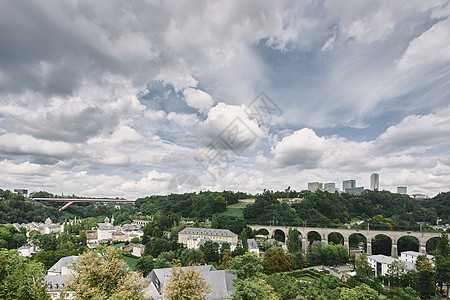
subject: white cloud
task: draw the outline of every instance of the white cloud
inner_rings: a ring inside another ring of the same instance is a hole
[[[325,139],[317,136],[314,131],[308,128],[305,128],[294,132],[292,135],[283,138],[273,149],[274,159],[279,165],[285,167],[287,166],[298,165],[303,168],[308,169],[315,168],[323,157],[324,152],[329,146]]]
[[[8,133],[0,136],[0,153],[11,155],[39,155],[53,157],[60,159],[70,156],[76,151],[76,147],[70,144],[62,142],[56,142],[38,139],[25,135],[21,135],[13,133]]]
[[[251,149],[259,142],[259,139],[265,135],[265,131],[258,124],[256,120],[249,118],[245,111],[245,107],[243,106],[228,105],[222,102],[220,102],[209,111],[207,119],[200,124],[201,133],[205,136],[201,137],[206,147],[212,142],[216,148],[231,150],[239,154],[243,151]]]
[[[397,63],[397,67],[400,72],[408,72],[417,70],[422,73],[433,67],[445,65],[450,61],[450,19],[446,18],[432,26],[432,27],[410,42],[408,47],[400,59]]]
[[[192,107],[197,109],[201,112],[205,112],[209,110],[212,106],[213,104],[213,100],[211,96],[207,93],[203,91],[196,89],[188,88],[184,90],[183,91],[184,97],[187,104]]]
[[[392,126],[387,129],[385,133],[381,134],[377,140],[377,145],[380,150],[386,150],[390,148],[399,149],[413,147],[423,147],[426,149],[436,148],[445,145],[450,145],[450,106],[437,112],[419,116],[417,115],[412,115],[405,118],[397,125]]]

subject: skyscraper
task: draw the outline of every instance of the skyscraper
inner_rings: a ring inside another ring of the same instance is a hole
[[[343,182],[343,189],[345,192],[345,189],[351,188],[355,188],[356,186],[356,180],[346,180],[344,181]]]
[[[397,194],[407,194],[407,187],[401,186],[399,187],[397,187]]]
[[[324,183],[324,188],[325,190],[330,189],[335,189],[335,183],[333,182],[331,183]]]
[[[322,183],[316,182],[308,182],[308,190],[314,192],[320,189],[322,189],[323,185]]]
[[[379,174],[375,173],[370,176],[370,188],[374,190],[374,191],[378,191],[379,189]]]

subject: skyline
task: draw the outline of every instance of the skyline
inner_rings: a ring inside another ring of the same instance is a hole
[[[229,190],[255,193],[263,190],[306,189],[308,182],[339,182],[354,178],[359,186],[370,187],[370,173],[380,173],[380,188],[395,192],[398,186],[408,187],[408,194],[422,193],[431,197],[450,188],[450,1],[312,1],[230,1],[159,1],[94,3],[86,1],[4,1],[0,5],[0,167],[3,172],[0,188],[12,190],[16,188],[95,197],[121,197],[132,199],[149,195],[206,190]]]

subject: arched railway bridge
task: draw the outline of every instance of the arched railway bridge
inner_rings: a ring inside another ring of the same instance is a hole
[[[349,239],[351,235],[356,234],[362,235],[366,240],[367,255],[372,255],[372,241],[376,236],[381,235],[388,236],[391,240],[391,257],[398,257],[397,248],[397,243],[400,238],[407,236],[415,237],[419,243],[419,252],[426,254],[426,243],[432,238],[438,237],[442,234],[439,232],[425,232],[403,231],[372,230],[352,229],[328,228],[306,227],[273,226],[257,225],[248,225],[253,230],[257,230],[266,229],[271,237],[277,231],[283,232],[286,238],[290,228],[297,230],[299,232],[302,245],[302,251],[306,254],[308,242],[308,234],[312,232],[318,233],[321,237],[321,241],[324,245],[328,244],[329,235],[332,233],[338,233],[343,237],[344,245],[349,250]],[[450,237],[449,233],[446,234]]]

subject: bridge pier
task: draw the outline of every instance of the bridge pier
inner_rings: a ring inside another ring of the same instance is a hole
[[[420,244],[419,247],[419,252],[426,255],[426,244]]]
[[[391,257],[396,258],[398,258],[398,255],[397,244],[395,243],[392,244],[391,253]]]
[[[349,249],[349,238],[345,238],[344,236],[344,246],[348,251]]]
[[[371,256],[372,254],[372,246],[371,241],[367,240],[367,252],[366,252],[368,256]]]
[[[302,246],[302,251],[305,255],[307,253],[308,239],[306,238],[302,238],[301,242]]]
[[[328,244],[328,236],[326,234],[322,234],[321,237],[321,242],[323,246],[327,246]]]

